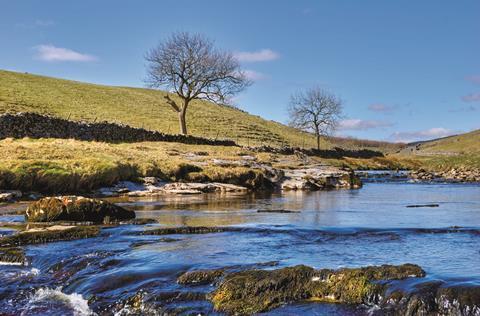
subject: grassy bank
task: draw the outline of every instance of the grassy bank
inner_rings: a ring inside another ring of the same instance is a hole
[[[29,139],[7,139],[0,141],[0,188],[7,189],[18,189],[26,191],[38,191],[54,193],[90,191],[101,186],[111,185],[121,180],[135,180],[139,177],[148,176],[153,176],[172,181],[184,180],[191,181],[214,181],[244,185],[254,189],[265,185],[262,172],[256,169],[234,166],[218,166],[212,163],[213,159],[222,159],[237,160],[245,153],[239,148],[232,147],[188,145],[176,143],[148,142],[129,144],[113,144],[70,140],[50,139],[33,140]],[[193,160],[188,155],[196,154]]]
[[[123,123],[135,127],[141,127],[166,133],[178,133],[178,120],[176,114],[164,101],[165,92],[148,89],[97,85],[28,74],[5,71],[0,70],[0,113],[11,112],[33,112],[52,115],[63,118],[69,118],[73,120],[98,121],[106,120],[112,122]],[[316,141],[312,135],[269,120],[226,106],[220,106],[204,101],[194,101],[187,114],[187,121],[189,129],[192,135],[210,138],[232,139],[243,145],[263,145],[278,146],[285,145],[309,148],[315,147]],[[326,149],[338,146],[349,148],[356,148],[360,147],[375,149],[396,148],[395,145],[380,142],[335,138],[324,138],[321,146]],[[285,105],[277,105],[280,112]]]
[[[288,156],[268,153],[256,153],[237,147],[191,145],[166,142],[148,142],[116,144],[57,139],[0,139],[0,189],[19,189],[23,191],[38,191],[46,193],[70,193],[87,192],[102,186],[112,185],[121,180],[134,180],[146,176],[154,176],[165,180],[176,181],[206,182],[211,181],[243,185],[253,189],[268,187],[263,170],[235,165],[244,155],[254,156],[258,162],[267,164],[277,168],[301,168],[305,162],[292,155]],[[364,159],[323,159],[311,156],[308,163],[324,163],[340,166],[350,166],[356,168],[393,168],[400,167],[397,161],[384,158]],[[217,159],[232,162],[219,165]]]

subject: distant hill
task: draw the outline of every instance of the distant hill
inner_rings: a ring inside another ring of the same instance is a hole
[[[0,113],[11,112],[34,112],[52,115],[73,120],[96,121],[108,121],[126,124],[136,127],[142,127],[167,133],[177,133],[178,127],[177,116],[165,102],[163,96],[168,92],[139,88],[106,86],[28,74],[0,70]],[[277,122],[266,120],[262,118],[228,106],[219,106],[206,101],[195,101],[191,106],[187,114],[187,122],[190,134],[198,136],[222,139],[232,139],[243,145],[255,145],[315,147],[315,140],[312,134],[306,133]],[[352,148],[363,148],[384,149],[398,146],[381,142],[336,138],[323,139],[322,147],[329,148],[336,146]]]
[[[428,141],[420,142],[409,144],[409,146],[416,146],[418,155],[419,154],[476,154],[480,153],[480,130],[476,130],[471,132],[447,137]]]

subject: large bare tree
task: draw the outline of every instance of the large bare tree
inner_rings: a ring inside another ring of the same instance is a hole
[[[215,48],[212,41],[202,35],[181,32],[172,34],[169,39],[147,52],[146,56],[147,66],[147,84],[153,88],[165,88],[174,93],[180,98],[179,102],[166,95],[165,100],[178,115],[181,134],[187,134],[186,113],[191,101],[197,99],[204,99],[212,101],[218,104],[226,104],[231,97],[245,89],[251,83],[241,69],[239,63],[230,52],[222,51]]]
[[[336,128],[342,116],[342,102],[340,98],[329,92],[319,87],[314,87],[297,93],[292,95],[288,109],[289,119],[289,125],[308,132],[312,132],[316,135],[317,145],[317,149],[320,149],[320,136],[329,134]]]

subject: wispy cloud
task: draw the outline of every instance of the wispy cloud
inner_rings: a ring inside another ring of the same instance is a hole
[[[90,62],[98,60],[99,59],[95,56],[78,52],[67,48],[62,48],[51,45],[40,45],[33,47],[36,52],[36,59],[49,62],[62,61]]]
[[[279,58],[281,56],[277,53],[270,49],[262,49],[262,50],[251,52],[247,52],[245,51],[241,52],[237,52],[233,55],[240,61],[247,62],[262,62],[275,60]]]
[[[47,27],[54,26],[56,23],[52,20],[36,19],[38,20],[28,22],[26,23],[19,23],[15,24],[16,27],[26,29],[31,29],[43,27]]]
[[[343,130],[341,131],[350,130],[366,130],[378,128],[389,127],[393,125],[392,123],[383,121],[371,120],[351,119],[347,119],[341,121],[338,127],[338,130]]]
[[[475,84],[480,84],[480,75],[470,75],[472,76],[468,76],[467,75],[466,80],[471,82]]]
[[[378,103],[376,104],[372,104],[368,106],[368,108],[370,111],[377,112],[391,112],[395,110],[395,108],[394,106],[390,106],[383,104]]]
[[[440,127],[435,128],[431,128],[429,129],[410,132],[396,132],[390,135],[389,139],[396,142],[410,143],[410,142],[427,140],[445,137],[453,135],[460,132],[449,129]]]
[[[462,101],[465,102],[476,102],[480,101],[480,93],[471,93],[471,94],[461,97]]]
[[[246,69],[248,70],[244,70],[244,73],[248,80],[249,79],[255,81],[266,79],[267,77],[266,75],[260,72],[259,72],[252,70]]]
[[[452,113],[459,112],[474,112],[478,110],[478,108],[472,105],[469,106],[456,108],[453,108],[448,111]]]

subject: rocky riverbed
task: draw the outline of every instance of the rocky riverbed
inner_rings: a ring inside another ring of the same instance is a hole
[[[311,192],[283,190],[272,193],[233,192],[227,195],[216,192],[188,194],[165,193],[149,196],[128,196],[128,191],[120,198],[97,199],[68,196],[47,197],[34,202],[2,206],[0,219],[0,314],[115,315],[255,314],[260,312],[268,314],[431,315],[478,315],[480,306],[480,273],[478,269],[480,225],[476,212],[480,211],[479,186],[474,184],[436,183],[419,183],[397,179],[389,182],[366,181],[362,190],[318,190]],[[408,207],[412,205],[432,205],[437,207]]]

